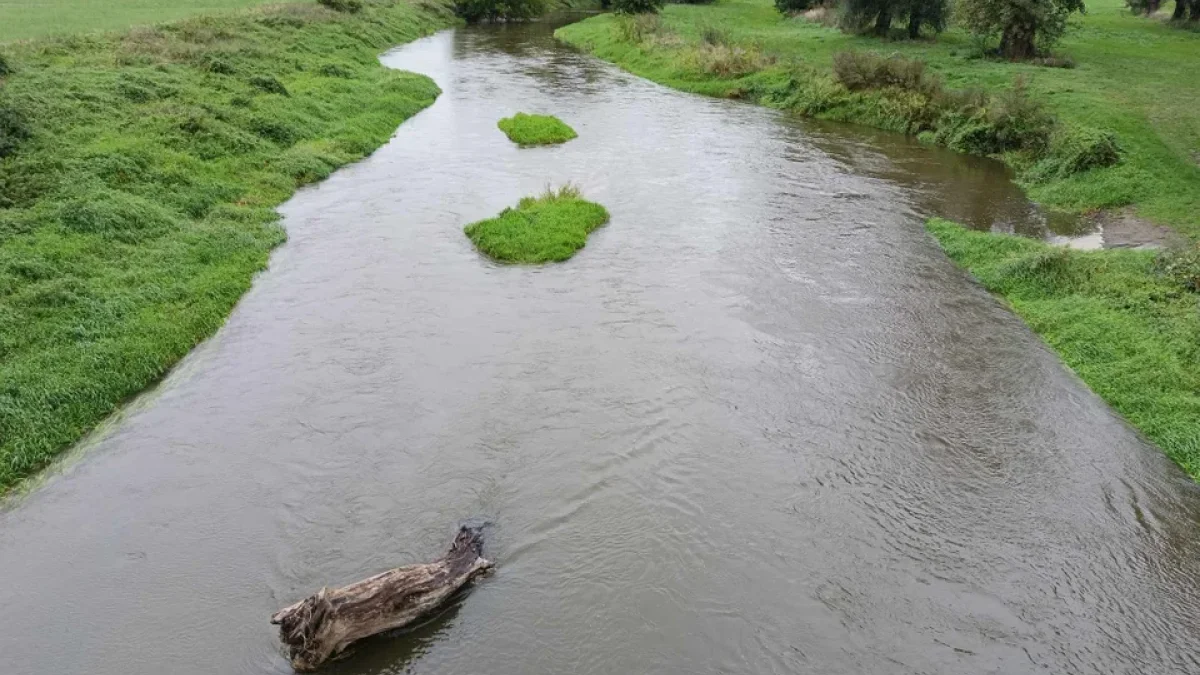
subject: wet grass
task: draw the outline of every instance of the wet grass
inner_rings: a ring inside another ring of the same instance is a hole
[[[467,225],[464,231],[479,250],[490,257],[501,262],[533,264],[565,261],[585,246],[588,235],[609,220],[609,214],[603,206],[584,200],[576,187],[568,185],[556,191],[548,188],[541,196],[522,198],[516,208],[507,208],[496,217]]]
[[[950,258],[972,273],[984,287],[1004,299],[1090,387],[1195,478],[1200,479],[1200,323],[1200,295],[1157,271],[1154,252],[1130,250],[1074,251],[1023,238],[970,231],[947,221],[934,219],[926,225]]]
[[[498,127],[514,142],[524,146],[546,145],[563,143],[577,137],[576,131],[555,116],[518,113],[512,117],[501,119],[498,123]]]
[[[56,34],[75,34],[93,31],[126,29],[134,26],[178,20],[200,14],[214,13],[264,4],[303,0],[96,0],[86,2],[79,0],[7,0],[0,4],[0,41],[26,39]]]
[[[302,185],[324,178],[337,167],[367,155],[388,140],[398,124],[434,101],[439,89],[426,77],[384,69],[376,58],[384,48],[422,36],[454,20],[434,4],[388,3],[380,0],[353,14],[333,12],[316,4],[293,4],[217,17],[203,17],[127,33],[43,39],[3,51],[12,70],[0,88],[0,492],[37,470],[132,396],[162,376],[182,356],[217,329],[284,235],[273,209]]]
[[[1034,199],[1048,206],[1078,211],[1134,204],[1138,216],[1171,226],[1193,237],[1200,237],[1200,80],[1193,67],[1200,49],[1195,34],[1127,13],[1122,0],[1089,0],[1087,14],[1056,50],[1077,63],[1075,68],[1053,68],[981,58],[969,35],[955,28],[933,41],[886,41],[848,34],[801,18],[782,18],[770,0],[722,0],[708,5],[667,5],[660,19],[652,17],[624,18],[606,14],[558,29],[557,37],[645,77],[682,90],[721,97],[739,97],[820,117],[855,122],[906,132],[924,107],[920,93],[848,91],[833,74],[834,56],[849,49],[921,59],[951,92],[975,89],[998,97],[1011,88],[1017,75],[1027,77],[1030,96],[1044,105],[1068,133],[1058,134],[1066,160],[1078,159],[1078,144],[1110,131],[1122,148],[1122,161],[1116,166],[1080,172],[1043,170],[1021,155],[1007,155]]]

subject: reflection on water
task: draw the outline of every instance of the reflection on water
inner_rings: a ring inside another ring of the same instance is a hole
[[[801,121],[770,110],[669,91],[554,44],[545,25],[448,31],[388,54],[387,64],[432,75],[445,93],[370,158],[303,192],[283,208],[289,239],[223,329],[162,385],[160,395],[61,477],[0,518],[0,671],[15,674],[287,673],[269,616],[318,588],[438,555],[458,520],[479,516],[497,524],[488,545],[498,572],[417,632],[370,641],[330,670],[338,674],[425,673],[816,673],[820,674],[1200,673],[1200,491],[1067,372],[1026,328],[946,260],[922,228],[932,212],[986,226],[1038,234],[1044,221],[994,164],[919,147],[894,136]],[[461,227],[565,179],[608,208],[613,218],[570,263],[536,268],[492,265],[474,252]],[[558,114],[580,137],[555,148],[517,149],[494,125],[517,110]]]

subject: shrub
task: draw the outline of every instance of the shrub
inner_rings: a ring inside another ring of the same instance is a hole
[[[834,76],[851,91],[892,87],[905,90],[918,92],[932,97],[937,92],[941,90],[941,83],[939,78],[926,72],[926,65],[924,61],[894,55],[886,58],[872,52],[862,52],[850,50],[836,53],[833,60]]]
[[[2,54],[0,54],[0,77],[9,75],[13,71],[6,57]]]
[[[363,4],[362,0],[318,0],[318,3],[334,11],[348,13],[357,13],[363,9]]]
[[[1160,253],[1156,259],[1155,266],[1158,272],[1179,285],[1193,292],[1200,292],[1200,245],[1195,244],[1166,250]]]
[[[249,84],[256,89],[266,93],[278,94],[284,96],[289,96],[289,93],[285,86],[276,78],[272,76],[262,75],[256,75],[249,78]]]
[[[1112,132],[1074,126],[1058,126],[1050,137],[1048,152],[1030,171],[1030,176],[1036,180],[1046,180],[1057,177],[1063,177],[1082,172],[1115,165],[1121,160],[1121,149],[1116,137]]]
[[[1010,89],[993,98],[992,103],[988,110],[988,120],[993,128],[996,145],[994,152],[1001,152],[1011,150],[1027,150],[1037,152],[1045,149],[1054,126],[1054,119],[1044,108],[1041,103],[1029,96],[1027,79],[1019,75]]]
[[[712,46],[724,45],[729,43],[728,33],[725,30],[715,26],[709,25],[705,25],[700,30],[701,43]]]
[[[469,23],[522,20],[533,19],[545,14],[549,7],[549,0],[454,0],[454,13]]]
[[[619,34],[623,41],[635,44],[639,44],[643,42],[649,37],[665,33],[665,27],[659,14],[636,14],[619,16],[616,23]]]
[[[664,0],[612,0],[611,6],[616,13],[623,14],[648,14],[657,13],[664,4]]]
[[[681,55],[682,63],[689,69],[723,77],[739,77],[760,71],[773,64],[774,60],[755,47],[728,46],[723,44],[715,45],[703,43],[699,46],[685,51]]]
[[[802,12],[811,8],[814,4],[813,0],[775,0],[775,7],[780,13],[787,14],[792,14]]]

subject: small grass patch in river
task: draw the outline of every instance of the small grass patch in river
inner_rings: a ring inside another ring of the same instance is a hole
[[[1194,477],[1200,479],[1200,339],[1200,296],[1188,282],[1188,256],[1160,256],[1150,251],[1115,249],[1096,251],[1074,251],[1015,236],[976,232],[936,218],[926,225],[950,258],[973,274],[986,289],[1000,296],[1098,394]]]
[[[569,183],[556,191],[549,188],[539,197],[524,197],[515,208],[507,208],[496,217],[467,225],[464,231],[479,250],[496,260],[509,263],[540,263],[565,261],[585,246],[588,235],[609,220],[609,214],[603,206],[583,199],[578,188]]]
[[[498,123],[498,127],[514,142],[524,146],[559,144],[576,138],[577,134],[570,126],[554,116],[518,113],[512,117],[501,119]]]

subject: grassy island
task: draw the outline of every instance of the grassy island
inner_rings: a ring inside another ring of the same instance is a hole
[[[552,116],[518,113],[512,117],[501,119],[498,123],[498,127],[507,135],[510,140],[523,146],[530,146],[560,144],[575,138],[577,134],[571,127],[556,117]]]
[[[548,188],[541,196],[523,198],[515,208],[508,208],[496,217],[467,225],[464,231],[479,250],[490,257],[501,262],[534,264],[565,261],[585,246],[588,235],[609,220],[609,214],[603,206],[584,200],[578,188],[567,185],[556,191]]]

